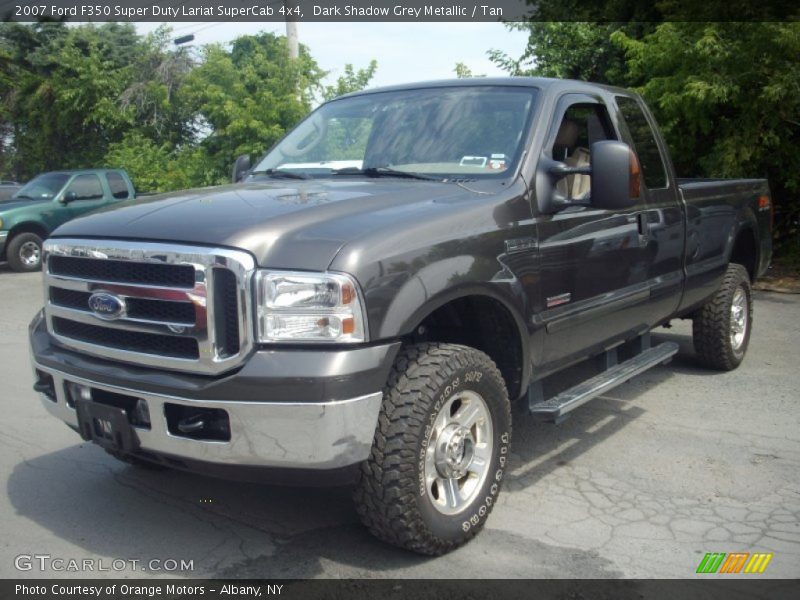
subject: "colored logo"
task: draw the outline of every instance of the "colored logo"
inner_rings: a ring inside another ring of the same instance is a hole
[[[754,574],[760,574],[764,572],[767,566],[773,557],[773,553],[706,553],[697,568],[696,573],[705,574],[737,574],[741,573]]]
[[[124,301],[116,295],[106,292],[96,292],[91,295],[88,300],[89,307],[96,317],[105,320],[114,320],[119,318],[124,315],[126,307]]]

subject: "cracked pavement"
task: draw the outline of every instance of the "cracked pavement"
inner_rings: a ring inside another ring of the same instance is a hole
[[[444,577],[691,578],[705,552],[772,552],[774,556],[763,577],[800,577],[800,344],[800,296],[756,292],[754,329],[748,356],[739,370],[726,374],[707,372],[693,365],[690,322],[676,322],[671,330],[660,329],[655,339],[679,341],[682,350],[670,365],[653,369],[575,411],[567,421],[557,426],[532,421],[521,406],[515,407],[512,458],[504,490],[484,531],[471,543],[448,556],[433,558],[416,556],[378,543],[359,525],[347,488],[312,489],[231,482],[171,471],[147,471],[118,462],[45,413],[33,391],[26,339],[27,324],[43,301],[39,274],[16,274],[0,266],[0,370],[5,426],[0,431],[0,464],[6,492],[0,501],[5,534],[0,545],[0,576],[5,577],[326,577]],[[106,565],[116,558],[194,560],[194,571],[172,573],[135,571],[82,573],[16,571],[13,559],[20,554],[44,554],[65,558],[103,558]],[[553,391],[567,386],[588,368],[584,364],[546,384]]]

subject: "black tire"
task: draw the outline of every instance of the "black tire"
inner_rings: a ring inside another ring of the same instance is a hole
[[[729,371],[738,367],[744,358],[749,342],[752,326],[753,311],[751,286],[747,270],[739,264],[729,264],[719,289],[693,317],[693,340],[698,359],[706,367],[717,370]],[[746,305],[741,312],[744,316],[744,332],[740,342],[736,344],[732,337],[732,326],[737,320],[733,314],[733,305],[738,293],[744,294]]]
[[[21,272],[30,272],[39,270],[41,268],[42,246],[42,240],[38,235],[28,232],[24,232],[16,235],[9,241],[6,250],[6,254],[9,265],[14,271]],[[39,258],[34,262],[30,262],[31,255],[29,252],[33,245],[37,248],[36,255]]]
[[[129,465],[146,470],[155,471],[162,471],[168,469],[164,465],[139,458],[139,457],[133,455],[121,453],[110,450],[106,450],[107,453],[116,459]]]
[[[406,347],[397,358],[384,391],[383,403],[370,457],[362,466],[360,479],[354,494],[357,510],[363,522],[376,537],[391,544],[426,555],[441,555],[465,543],[480,531],[497,499],[508,458],[511,432],[510,402],[504,381],[498,369],[486,354],[466,346],[438,343],[424,343]],[[430,447],[436,418],[462,402],[451,398],[464,396],[477,397],[485,415],[491,419],[481,418],[480,423],[491,420],[491,435],[486,438],[484,455],[489,456],[483,480],[477,476],[460,512],[444,515],[436,505],[425,479],[425,457]]]

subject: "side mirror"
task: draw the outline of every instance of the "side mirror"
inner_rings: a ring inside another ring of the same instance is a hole
[[[232,182],[236,183],[242,180],[245,174],[251,168],[251,163],[249,155],[241,155],[236,158],[232,171]]]
[[[78,196],[76,192],[72,191],[67,191],[63,196],[61,202],[64,204],[68,204],[77,200]]]
[[[617,141],[600,141],[591,145],[591,205],[597,208],[613,210],[628,208],[636,204],[640,196],[641,169],[635,154],[627,144]]]

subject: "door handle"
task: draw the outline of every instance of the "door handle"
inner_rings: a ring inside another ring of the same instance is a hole
[[[649,241],[649,224],[646,212],[642,212],[637,214],[636,221],[637,221],[637,225],[639,241],[640,246],[646,246]]]

